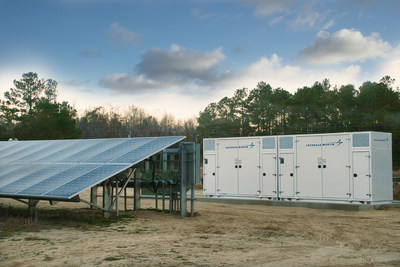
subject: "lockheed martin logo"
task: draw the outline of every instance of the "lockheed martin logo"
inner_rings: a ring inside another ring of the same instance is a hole
[[[386,139],[374,139],[374,141],[381,142],[388,142],[389,140],[388,136]]]
[[[330,142],[318,144],[306,144],[306,147],[319,147],[324,146],[322,147],[330,146],[337,147],[344,143],[343,142],[340,138],[338,141],[334,142]]]
[[[254,144],[252,141],[252,143],[248,145],[236,146],[228,146],[224,148],[226,149],[237,149],[246,148],[251,149],[256,146]]]

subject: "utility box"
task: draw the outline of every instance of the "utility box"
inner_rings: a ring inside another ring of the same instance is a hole
[[[305,200],[310,201],[338,201],[368,203],[393,201],[392,184],[392,161],[391,134],[376,132],[356,132],[354,133],[339,133],[300,135],[204,139],[203,148],[203,192],[205,197],[252,198],[297,201]]]

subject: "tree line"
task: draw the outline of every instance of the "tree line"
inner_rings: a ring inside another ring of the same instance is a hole
[[[224,97],[219,102],[211,103],[195,118],[179,121],[170,114],[165,114],[160,118],[156,118],[140,108],[133,106],[121,111],[116,107],[109,108],[97,107],[87,110],[79,116],[76,110],[66,102],[57,102],[57,82],[50,79],[39,79],[38,74],[32,72],[23,74],[21,80],[14,80],[14,87],[4,93],[4,99],[0,99],[0,141],[15,137],[20,140],[90,138],[101,138],[186,135],[189,141],[199,141],[208,137],[222,137],[339,132],[366,131],[376,131],[391,132],[393,136],[393,152],[395,164],[400,165],[400,93],[398,88],[393,88],[394,80],[387,75],[378,82],[365,82],[357,89],[352,85],[332,86],[328,79],[300,88],[293,94],[282,88],[273,88],[265,82],[259,82],[255,88],[251,90],[244,88],[236,90],[232,97]]]
[[[86,110],[80,117],[74,108],[66,102],[57,102],[57,81],[40,79],[37,73],[30,72],[22,75],[21,80],[14,80],[14,87],[4,93],[4,99],[0,99],[0,140],[7,140],[16,138],[20,140],[69,139],[82,138],[109,138],[151,136],[166,136],[185,135],[190,142],[196,139],[196,118],[191,118],[183,121],[177,120],[170,114],[165,114],[159,119],[150,115],[143,110],[132,105],[126,110],[121,112],[116,107],[107,109],[99,107]]]
[[[200,138],[266,135],[299,134],[339,132],[368,131],[392,132],[394,162],[400,167],[400,93],[398,88],[393,88],[394,80],[385,75],[379,82],[365,82],[357,89],[351,84],[338,87],[331,85],[328,79],[314,83],[311,87],[305,86],[299,89],[293,94],[281,88],[273,88],[265,82],[260,82],[252,91],[245,88],[237,90],[232,97],[224,97],[219,102],[211,103],[199,114],[197,131]]]

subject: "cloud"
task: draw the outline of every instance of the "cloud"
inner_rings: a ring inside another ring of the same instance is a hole
[[[322,28],[322,30],[326,30],[333,26],[335,24],[335,20],[333,19],[329,20]]]
[[[89,80],[64,80],[60,82],[62,83],[61,84],[68,87],[72,87],[74,88],[81,87],[81,86],[86,84],[89,83]]]
[[[269,22],[270,27],[271,26],[280,22],[283,20],[284,16],[283,15],[281,16],[276,17],[272,18]]]
[[[168,49],[153,48],[144,53],[139,64],[136,65],[136,71],[131,75],[124,73],[112,74],[107,76],[100,80],[99,85],[115,91],[134,94],[147,92],[157,90],[164,90],[182,88],[193,88],[193,85],[207,86],[218,78],[218,64],[226,58],[222,51],[222,47],[212,51],[202,52],[194,50],[188,50],[177,45],[173,45]]]
[[[363,61],[367,59],[371,59],[384,56],[392,47],[381,39],[378,33],[373,33],[369,36],[363,36],[361,32],[353,29],[342,29],[331,35],[329,33],[321,31],[317,34],[313,43],[299,52],[299,57],[309,64],[332,64],[344,62],[352,62]]]
[[[396,47],[395,47],[387,57],[387,59],[383,62],[381,66],[378,67],[378,71],[376,71],[376,77],[374,77],[376,81],[377,81],[384,76],[388,75],[396,80],[394,86],[394,88],[400,87],[400,44]]]
[[[298,30],[309,29],[314,28],[314,27],[318,21],[323,20],[320,15],[319,12],[311,10],[312,11],[304,11],[297,14],[296,18],[292,21],[289,22],[289,26],[293,29]]]
[[[268,57],[263,57],[245,68],[240,70],[236,70],[224,73],[218,82],[214,86],[215,90],[209,93],[209,98],[213,97],[217,101],[226,96],[232,96],[235,90],[239,88],[246,88],[253,89],[261,81],[268,83],[274,88],[280,87],[294,94],[297,89],[306,86],[312,86],[315,81],[321,81],[325,78],[329,79],[332,85],[339,85],[354,84],[357,88],[361,83],[360,75],[362,74],[360,65],[351,65],[344,68],[337,68],[334,70],[324,70],[319,67],[305,67],[297,65],[284,64],[282,59],[276,53]]]
[[[109,39],[114,45],[119,46],[139,46],[143,37],[138,34],[137,34],[130,30],[119,25],[119,23],[114,23],[109,26],[109,27],[107,31],[107,35]]]
[[[191,14],[193,15],[195,19],[202,20],[211,18],[216,16],[216,14],[212,13],[208,13],[206,12],[202,9],[196,8],[198,9],[193,9],[191,10]]]
[[[153,49],[148,51],[143,55],[141,63],[151,64],[144,55],[148,53],[152,55],[164,54],[163,61],[169,56],[182,54],[185,59],[178,60],[174,63],[184,65],[177,67],[172,63],[165,64],[160,60],[160,70],[171,67],[170,71],[181,77],[182,83],[164,82],[164,74],[160,75],[158,70],[142,68],[143,74],[139,74],[139,66],[134,74],[121,73],[108,75],[99,82],[101,86],[111,89],[106,100],[102,95],[85,92],[81,90],[68,90],[73,103],[77,102],[77,108],[83,110],[89,105],[95,106],[111,104],[120,106],[133,104],[149,111],[162,113],[167,111],[173,113],[177,117],[181,119],[187,118],[197,114],[211,102],[217,102],[225,96],[231,97],[236,89],[245,87],[251,89],[255,88],[258,82],[264,81],[270,84],[274,88],[280,87],[292,93],[303,86],[312,86],[315,81],[321,81],[325,78],[329,79],[332,85],[338,85],[353,84],[357,87],[364,81],[365,77],[359,78],[364,74],[359,65],[352,64],[342,68],[338,66],[334,69],[324,70],[319,66],[305,66],[285,64],[283,59],[274,53],[269,57],[262,57],[251,64],[242,68],[228,71],[221,73],[217,66],[225,57],[219,49],[206,52],[193,51],[174,45],[167,49]],[[214,71],[213,78],[199,83],[194,73],[201,71],[205,72]],[[190,67],[190,60],[192,64],[201,61],[205,58],[201,65],[194,68],[197,71],[189,70],[185,73],[184,69]],[[127,94],[135,94],[135,97],[127,97]],[[151,92],[151,98],[145,93]]]
[[[80,55],[85,58],[95,58],[102,57],[102,53],[100,51],[92,50],[86,50],[82,52],[81,51]]]
[[[254,15],[259,16],[267,16],[272,15],[277,13],[281,13],[289,11],[290,7],[298,0],[278,0],[280,1],[274,0],[244,0],[244,3],[249,5],[253,5],[255,6]]]

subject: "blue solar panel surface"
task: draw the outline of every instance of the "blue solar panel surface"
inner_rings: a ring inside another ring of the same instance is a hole
[[[173,137],[149,137],[135,138],[60,140],[30,141],[6,141],[0,142],[0,197],[58,199],[70,199],[86,189],[95,185],[119,173],[185,138],[184,136],[175,136]]]

